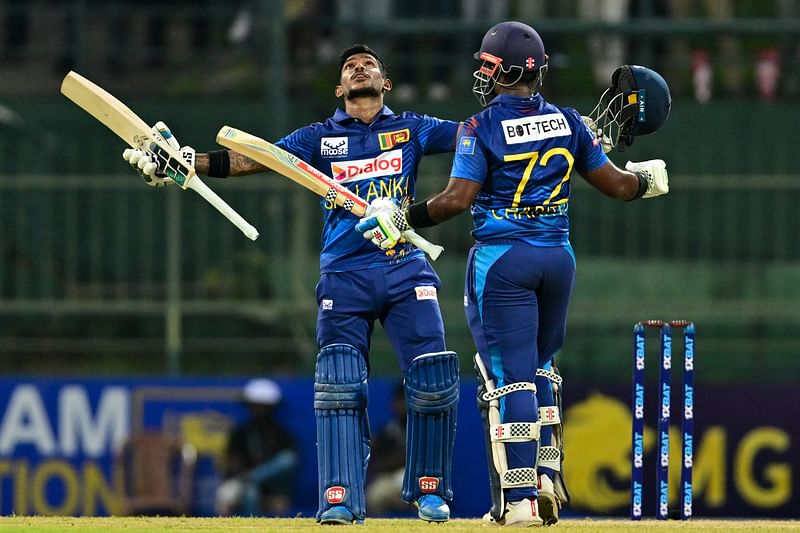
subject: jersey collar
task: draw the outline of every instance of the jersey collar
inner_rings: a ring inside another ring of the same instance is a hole
[[[498,95],[489,102],[486,107],[502,104],[511,105],[524,105],[529,106],[533,103],[537,108],[542,106],[543,98],[539,92],[530,97],[525,97],[506,94],[502,94]]]
[[[348,124],[353,122],[357,120],[356,118],[351,116],[345,112],[342,108],[337,108],[333,116],[334,121],[340,124]],[[385,104],[376,117],[375,122],[382,119],[386,117],[393,116],[394,112],[387,106]]]

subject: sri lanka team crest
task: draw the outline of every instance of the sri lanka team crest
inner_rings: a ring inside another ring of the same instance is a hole
[[[408,142],[410,139],[410,130],[407,128],[402,130],[390,132],[380,133],[378,135],[381,150],[387,150],[392,148],[398,144]]]

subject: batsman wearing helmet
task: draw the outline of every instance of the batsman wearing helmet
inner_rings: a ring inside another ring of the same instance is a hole
[[[544,44],[535,30],[526,24],[512,21],[496,24],[486,34],[474,58],[480,61],[472,90],[485,109],[467,120],[460,129],[448,187],[425,202],[362,219],[356,229],[375,241],[371,228],[382,227],[384,249],[402,230],[436,225],[471,207],[475,242],[468,259],[465,288],[465,310],[477,351],[475,365],[479,380],[478,403],[484,421],[493,507],[483,518],[489,526],[537,526],[557,523],[560,504],[568,499],[561,477],[560,376],[552,365],[555,353],[563,346],[568,306],[575,281],[575,259],[569,238],[569,208],[571,185],[574,170],[604,195],[626,201],[655,197],[668,193],[668,177],[664,161],[627,162],[625,171],[610,161],[604,152],[629,145],[635,136],[654,132],[667,118],[671,102],[668,89],[659,74],[642,67],[621,67],[591,117],[582,117],[576,110],[549,104],[539,92],[548,68]]]
[[[432,522],[446,522],[451,514],[447,501],[452,500],[451,466],[459,391],[459,367],[457,354],[446,349],[443,322],[437,297],[440,279],[421,251],[407,242],[388,250],[377,249],[353,231],[359,219],[323,198],[321,273],[316,289],[318,308],[314,400],[317,434],[319,509],[315,518],[322,524],[362,523],[366,517],[365,479],[370,453],[370,434],[367,415],[370,340],[377,319],[383,326],[396,353],[404,379],[407,419],[406,467],[401,496],[405,501],[417,506],[419,518]],[[367,213],[391,212],[414,197],[417,172],[422,155],[453,151],[459,123],[411,112],[395,113],[384,103],[384,97],[393,87],[379,53],[359,43],[341,53],[335,94],[345,102],[330,118],[295,130],[275,144],[319,169],[329,172],[338,182],[371,203]],[[251,174],[268,169],[244,156],[224,150],[196,155],[186,146],[181,151],[196,162],[196,171],[215,177]],[[127,149],[124,156],[152,186],[171,183],[150,153]],[[164,138],[176,142],[161,122],[157,126]]]

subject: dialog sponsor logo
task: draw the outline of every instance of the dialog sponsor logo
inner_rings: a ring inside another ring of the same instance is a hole
[[[380,177],[397,175],[403,173],[403,165],[402,150],[398,149],[381,154],[380,157],[357,160],[331,163],[332,176],[336,181],[344,183],[351,182]]]
[[[417,300],[437,300],[437,291],[436,287],[432,286],[419,286],[415,288],[416,296]]]

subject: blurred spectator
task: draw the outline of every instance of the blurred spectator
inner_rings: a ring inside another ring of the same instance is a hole
[[[701,102],[706,95],[710,98],[712,86],[705,87],[704,81],[707,77],[707,70],[712,67],[712,57],[721,67],[723,86],[728,95],[739,96],[743,91],[743,75],[741,65],[741,48],[739,39],[733,36],[722,34],[717,41],[717,49],[715,54],[708,56],[708,64],[702,55],[692,55],[688,41],[684,38],[674,37],[669,38],[670,58],[665,73],[673,95],[685,94],[688,80],[688,58],[693,57],[692,66],[693,85],[702,89],[694,95]],[[734,16],[734,4],[732,0],[667,0],[667,6],[670,16],[677,19],[705,16],[716,21],[731,20]],[[702,5],[704,10],[698,9]]]
[[[772,101],[776,96],[780,74],[780,59],[779,50],[772,48],[767,48],[759,51],[756,63],[755,73],[756,77],[756,87],[760,101]]]
[[[575,0],[543,0],[539,1],[523,0],[516,0],[511,7],[511,15],[509,19],[521,21],[534,27],[538,27],[537,22],[545,18],[574,18],[576,11]],[[548,55],[548,68],[546,89],[554,94],[564,92],[569,92],[572,88],[562,87],[559,73],[570,66],[569,54],[560,51],[568,50],[572,36],[565,36],[560,33],[549,33],[541,32],[543,37],[547,44],[546,51]],[[477,41],[478,45],[483,35],[483,31]]]
[[[253,56],[265,60],[271,55],[275,36],[273,23],[278,22],[284,37],[285,51],[288,57],[285,74],[279,74],[288,77],[293,95],[299,99],[313,100],[314,79],[318,74],[318,62],[330,61],[336,52],[330,41],[329,21],[334,17],[334,9],[329,0],[284,0],[282,16],[270,11],[270,5],[259,0],[240,0],[234,11],[232,20],[227,30],[227,40]],[[257,71],[256,76],[260,77],[262,73]]]
[[[394,49],[411,53],[393,54],[397,58],[402,57],[403,61],[393,69],[395,78],[402,81],[394,89],[395,97],[401,101],[409,101],[421,96],[433,101],[443,101],[450,97],[457,70],[456,63],[452,61],[450,51],[454,49],[458,40],[450,33],[437,31],[450,20],[456,20],[459,16],[457,3],[449,0],[430,0],[417,4],[401,0],[393,0],[394,17],[402,19],[425,19],[435,27],[423,26],[418,34],[400,36]]]
[[[567,18],[576,17],[583,20],[600,24],[625,22],[629,17],[630,0],[582,0],[538,1],[518,0],[514,10],[516,19],[535,26],[539,20],[549,17]],[[616,36],[590,34],[588,41],[588,48],[596,89],[604,89],[608,87],[611,75],[619,66],[626,63],[626,42],[624,37]],[[552,77],[553,71],[567,66],[568,58],[564,55],[549,54],[549,73],[548,86],[553,82]],[[567,46],[559,42],[561,35],[557,34],[547,38],[548,50],[566,50]]]
[[[298,463],[297,447],[292,437],[276,420],[274,413],[282,398],[281,390],[274,381],[267,379],[254,379],[246,384],[241,399],[249,410],[250,418],[233,429],[227,446],[225,480],[217,489],[217,511],[220,515],[261,516],[285,515],[290,508],[293,483]]]
[[[488,2],[484,0],[461,0],[461,17],[464,22],[469,23],[477,29],[464,32],[464,41],[465,49],[461,56],[471,58],[480,46],[481,40],[487,21],[501,21],[509,19],[509,0],[495,0]],[[476,65],[475,61],[460,61],[456,81],[458,85],[470,83]]]
[[[626,39],[618,34],[590,35],[588,43],[594,77],[595,87],[602,90],[609,86],[612,73],[620,66],[627,63]],[[607,23],[623,23],[629,18],[629,0],[578,0],[577,11],[578,17],[586,21],[595,21],[602,24]]]
[[[367,508],[372,516],[384,516],[399,513],[407,513],[409,509],[408,505],[400,498],[403,482],[405,459],[406,421],[406,409],[403,383],[399,383],[393,390],[390,400],[390,409],[393,416],[374,437],[371,443],[372,451],[368,471],[366,490]]]
[[[708,51],[701,49],[693,51],[692,57],[693,87],[695,99],[701,103],[705,103],[711,100],[713,87],[713,75],[710,57]]]
[[[78,67],[79,53],[85,54],[86,41],[86,9],[95,15],[102,9],[107,18],[106,66],[114,73],[122,73],[126,68],[128,62],[134,63],[141,58],[146,68],[161,68],[167,63],[176,45],[171,38],[171,25],[178,20],[185,24],[191,52],[201,57],[210,50],[214,2],[210,0],[184,0],[186,9],[181,11],[181,5],[169,5],[159,0],[140,0],[136,3],[129,0],[88,0],[85,6],[66,4],[63,9],[64,43],[55,70],[64,71]],[[142,44],[134,42],[136,36],[132,29],[139,29],[138,20],[144,21]],[[79,44],[85,48],[79,51]]]

